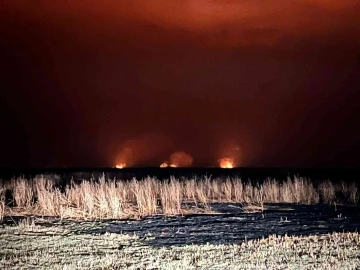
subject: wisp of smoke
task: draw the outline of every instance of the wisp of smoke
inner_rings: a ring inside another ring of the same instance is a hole
[[[178,151],[170,155],[170,164],[172,164],[177,167],[189,167],[192,165],[193,161],[193,157],[189,154],[183,151]]]
[[[126,141],[121,147],[120,151],[116,159],[116,164],[126,164],[126,168],[127,167],[142,165],[147,165],[155,162],[155,160],[161,160],[165,156],[167,152],[171,151],[172,146],[170,141],[166,138],[158,134],[146,134],[131,140]]]

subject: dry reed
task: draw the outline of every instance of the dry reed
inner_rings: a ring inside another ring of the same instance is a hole
[[[18,178],[16,179],[12,179],[10,186],[11,186],[11,191],[13,195],[13,197],[17,207],[24,208],[29,208],[33,204],[34,196],[34,189],[32,185],[32,182],[27,180],[27,179],[22,178]]]
[[[4,219],[3,218],[5,214],[5,190],[4,188],[0,188],[0,221]]]
[[[325,203],[330,204],[338,202],[339,197],[350,203],[356,204],[359,199],[359,193],[356,184],[352,183],[348,184],[343,182],[336,185],[329,181],[325,181],[315,187],[309,179],[299,177],[289,178],[285,181],[280,181],[270,178],[260,183],[248,181],[244,183],[240,178],[214,179],[209,178],[180,180],[172,177],[167,181],[161,182],[154,178],[149,177],[142,180],[133,179],[129,181],[106,180],[104,176],[97,180],[83,181],[78,184],[71,182],[62,191],[55,185],[58,179],[53,180],[51,176],[38,176],[31,180],[20,178],[12,180],[10,185],[0,190],[0,218],[6,214],[5,201],[5,195],[6,189],[10,189],[16,206],[12,210],[13,214],[18,209],[26,208],[27,213],[38,215],[55,216],[63,218],[98,219],[137,217],[157,214],[172,215],[183,214],[185,202],[190,202],[207,210],[210,208],[210,203],[217,202],[231,202],[243,204],[245,210],[251,211],[255,209],[263,211],[265,203],[285,203],[308,204]]]

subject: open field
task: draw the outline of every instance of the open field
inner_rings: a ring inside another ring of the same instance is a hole
[[[357,232],[360,227],[359,193],[357,185],[353,183],[323,181],[315,185],[308,179],[297,177],[283,181],[268,179],[261,182],[244,182],[238,178],[214,179],[171,179],[162,181],[152,178],[140,180],[120,181],[101,179],[76,182],[60,185],[57,178],[39,176],[29,180],[18,178],[2,183],[0,190],[0,206],[2,220],[0,224],[0,269],[7,269],[193,269],[355,269],[360,263],[360,236]]]

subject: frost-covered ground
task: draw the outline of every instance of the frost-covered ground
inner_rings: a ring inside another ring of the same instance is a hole
[[[360,235],[355,232],[359,226],[359,210],[338,207],[337,212],[330,207],[316,206],[294,206],[288,205],[280,207],[268,206],[264,213],[242,213],[235,205],[226,205],[214,205],[213,209],[218,210],[219,214],[176,217],[150,217],[142,220],[104,221],[70,221],[31,219],[7,219],[0,229],[0,269],[7,269],[214,269],[359,269],[360,261]]]

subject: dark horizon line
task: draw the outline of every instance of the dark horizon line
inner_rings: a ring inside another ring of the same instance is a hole
[[[321,169],[322,170],[334,170],[343,169],[356,170],[360,170],[360,166],[346,166],[342,165],[340,166],[315,166],[311,167],[303,166],[247,166],[228,168],[222,168],[218,166],[205,166],[183,167],[168,167],[162,168],[159,166],[139,166],[119,168],[113,167],[75,166],[52,166],[34,167],[30,167],[22,166],[24,167],[10,166],[0,166],[0,171],[7,171],[11,170],[18,171],[25,170],[23,171],[32,170],[52,170],[50,171],[58,170],[87,171],[91,170],[95,171],[99,171],[103,170],[108,171],[126,171],[142,169],[151,169],[172,170],[187,169],[191,170],[204,169],[213,169],[226,170],[253,169],[257,169],[261,170],[268,169],[272,169],[307,170]]]

